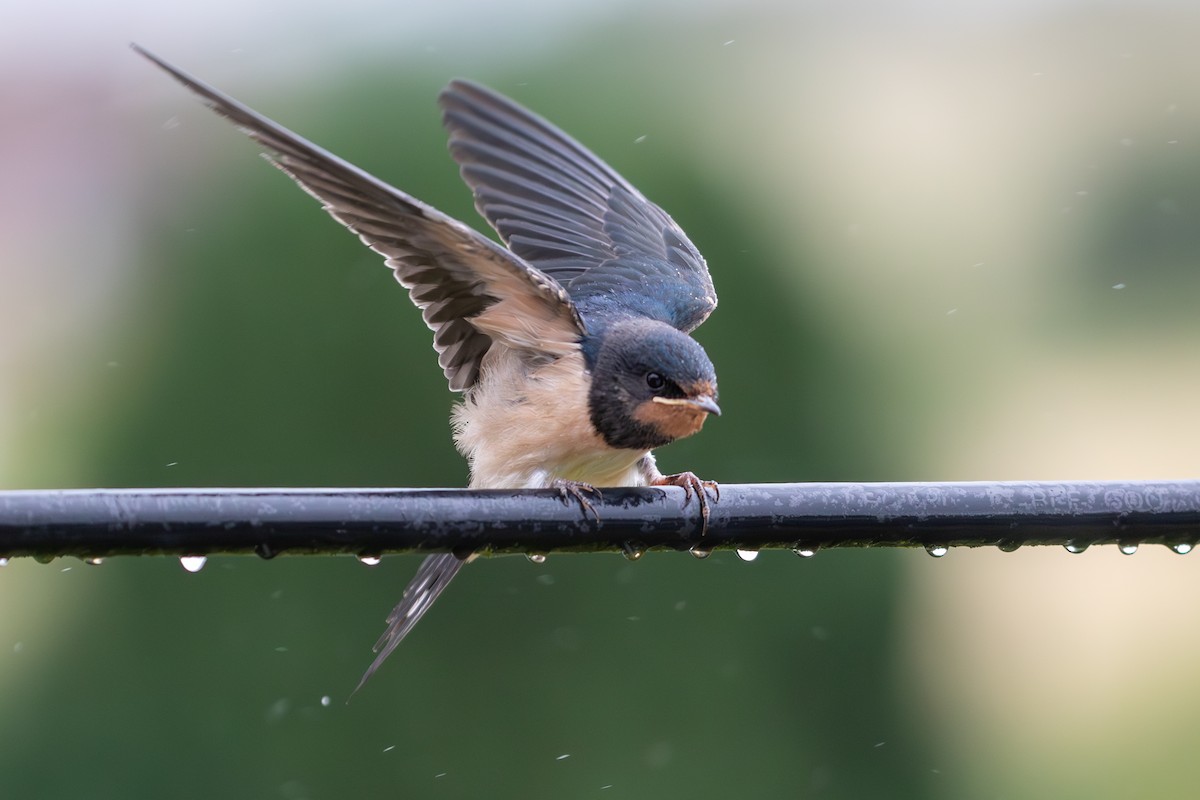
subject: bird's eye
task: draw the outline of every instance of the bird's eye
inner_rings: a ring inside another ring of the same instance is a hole
[[[646,385],[652,390],[656,391],[662,389],[667,383],[661,374],[654,372],[646,374]]]

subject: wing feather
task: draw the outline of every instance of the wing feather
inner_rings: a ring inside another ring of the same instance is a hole
[[[560,282],[581,306],[594,299],[609,307],[624,300],[626,312],[653,316],[687,332],[701,323],[716,306],[716,297],[705,261],[680,227],[664,212],[586,148],[547,121],[485,87],[455,79],[440,95],[444,123],[451,135],[450,149],[475,197],[476,207],[514,253]],[[649,302],[644,289],[653,284],[659,295]]]
[[[573,351],[586,331],[577,309],[563,287],[552,277],[472,229],[330,153],[135,45],[134,49],[192,90],[210,107],[268,150],[267,158],[320,202],[326,211],[382,256],[419,309],[433,333],[440,364],[452,390],[470,389],[478,377],[481,364],[493,341],[539,354],[560,355]]]

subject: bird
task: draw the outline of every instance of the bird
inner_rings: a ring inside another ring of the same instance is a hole
[[[322,204],[323,209],[385,259],[432,331],[438,361],[451,390],[463,393],[450,418],[455,444],[469,464],[470,488],[557,489],[562,499],[599,518],[591,501],[605,488],[623,486],[680,486],[687,504],[694,497],[706,526],[711,502],[719,502],[719,485],[687,471],[665,476],[657,467],[652,450],[698,432],[710,415],[720,415],[715,367],[692,333],[714,310],[718,301],[705,259],[677,223],[598,157],[548,121],[493,90],[465,79],[453,79],[438,96],[450,153],[473,196],[476,209],[498,234],[501,244],[307,140],[133,43],[131,48],[184,85],[266,150],[263,156]],[[405,590],[374,650],[376,655],[354,691],[358,691],[402,641],[470,558],[449,553],[428,555]]]

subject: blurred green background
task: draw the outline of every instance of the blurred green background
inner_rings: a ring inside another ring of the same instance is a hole
[[[466,75],[516,97],[580,138],[677,219],[708,258],[722,306],[697,334],[718,367],[724,416],[660,455],[661,466],[723,481],[1195,478],[1200,384],[1200,9],[1184,3],[732,3],[439,4],[216,2],[168,5],[126,0],[112,4],[7,4],[0,48],[0,487],[189,486],[458,486],[466,480],[446,423],[451,403],[420,318],[382,264],[190,95],[125,48],[134,39],[317,142],[455,216],[481,226],[445,148],[434,97],[449,77]],[[1078,557],[1061,552],[823,552],[810,561],[768,552],[754,562],[653,553],[635,564],[610,556],[493,559],[471,567],[354,703],[344,703],[418,558],[394,557],[371,569],[350,558],[214,558],[194,576],[166,558],[9,563],[0,582],[0,797],[110,798],[585,797],[1194,798],[1200,703],[1189,690],[1200,661],[1198,556],[1094,549]]]

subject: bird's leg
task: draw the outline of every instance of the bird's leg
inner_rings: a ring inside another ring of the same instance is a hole
[[[590,495],[598,501],[603,497],[600,490],[587,483],[559,478],[555,478],[550,483],[550,487],[557,490],[564,504],[569,504],[573,500],[578,502],[585,517],[590,514],[596,522],[600,523],[600,516],[592,504],[585,495]]]
[[[647,455],[642,461],[640,466],[649,486],[677,486],[683,488],[685,492],[684,505],[685,509],[694,495],[697,500],[701,515],[701,536],[706,533],[710,515],[710,506],[709,493],[712,493],[712,502],[719,502],[720,496],[719,484],[715,481],[701,479],[690,471],[669,475],[664,475],[658,471],[652,456]]]

